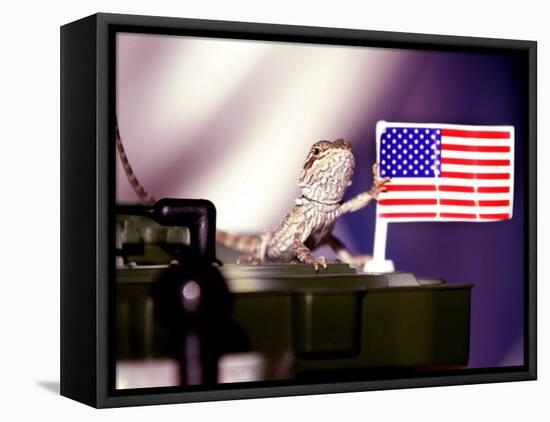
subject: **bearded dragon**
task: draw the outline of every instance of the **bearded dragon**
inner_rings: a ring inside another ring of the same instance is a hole
[[[217,231],[217,240],[223,244],[245,253],[238,259],[237,263],[259,263],[265,260],[284,262],[289,262],[295,259],[303,263],[312,264],[317,272],[320,267],[327,268],[326,257],[313,255],[312,250],[323,244],[328,244],[341,260],[358,267],[363,264],[353,257],[340,240],[332,234],[337,218],[344,214],[356,211],[364,207],[373,199],[377,199],[379,193],[384,190],[389,178],[380,179],[378,175],[378,164],[373,165],[374,182],[370,190],[362,193],[348,201],[342,202],[346,189],[351,185],[355,163],[350,143],[341,138],[332,142],[323,140],[313,144],[305,161],[298,183],[302,193],[276,230],[262,232],[259,236],[242,236],[229,234],[221,230]],[[358,257],[360,261],[366,261],[371,257]]]
[[[342,201],[347,188],[351,185],[355,162],[350,143],[342,139],[338,139],[332,142],[324,140],[314,143],[307,156],[297,184],[302,193],[281,223],[276,229],[266,231],[256,236],[230,234],[218,229],[215,237],[220,243],[245,253],[238,258],[237,263],[260,263],[264,261],[289,262],[296,259],[300,262],[313,265],[317,272],[320,267],[327,268],[326,257],[313,255],[312,250],[323,244],[328,244],[341,260],[355,266],[359,266],[371,257],[353,257],[341,241],[331,233],[338,217],[344,214],[356,211],[364,207],[373,199],[377,199],[380,192],[384,191],[389,178],[379,179],[378,164],[373,165],[374,180],[371,189],[345,202]],[[151,205],[157,201],[148,193],[138,181],[128,161],[117,126],[116,133],[117,148],[124,169],[131,186],[144,203]]]

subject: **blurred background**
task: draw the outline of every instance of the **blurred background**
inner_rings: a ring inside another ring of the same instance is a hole
[[[398,223],[390,225],[387,252],[399,271],[409,271],[420,277],[441,277],[449,283],[473,283],[470,368],[523,365],[524,244],[523,209],[527,97],[525,71],[516,57],[502,54],[422,51],[317,45],[134,34],[119,34],[117,42],[117,111],[119,127],[130,163],[143,186],[156,197],[207,198],[216,204],[218,228],[238,233],[255,233],[276,227],[299,194],[296,184],[303,162],[311,144],[321,139],[347,138],[352,144],[356,159],[356,173],[347,198],[369,189],[375,153],[375,125],[378,120],[467,124],[514,125],[516,133],[514,219],[495,223]],[[372,253],[375,206],[342,217],[334,230],[355,254]],[[119,164],[117,168],[117,203],[139,203]],[[318,252],[332,259],[331,251],[323,249]]]

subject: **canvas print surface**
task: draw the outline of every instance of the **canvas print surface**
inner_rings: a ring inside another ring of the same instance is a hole
[[[525,152],[527,125],[525,73],[513,54],[362,47],[119,32],[116,39],[116,275],[114,282],[114,382],[118,390],[145,388],[229,388],[236,385],[280,385],[427,376],[524,365]]]

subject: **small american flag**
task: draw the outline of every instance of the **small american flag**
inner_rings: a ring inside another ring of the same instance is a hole
[[[509,126],[476,126],[379,122],[377,126],[377,152],[380,176],[392,178],[386,192],[380,193],[377,209],[377,216],[390,222],[399,221],[473,221],[484,222],[511,219],[513,204],[514,127]]]

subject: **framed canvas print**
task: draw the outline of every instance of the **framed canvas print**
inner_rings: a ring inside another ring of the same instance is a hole
[[[536,379],[536,42],[106,14],[97,14],[61,27],[61,394],[96,407],[107,407]]]

